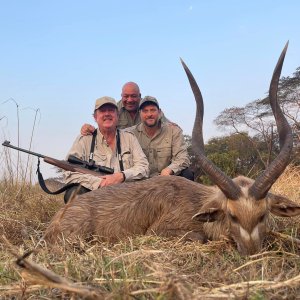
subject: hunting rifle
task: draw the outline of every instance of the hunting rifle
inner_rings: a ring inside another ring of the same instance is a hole
[[[83,173],[84,174],[90,174],[96,176],[100,176],[106,174],[114,174],[114,169],[108,167],[94,164],[96,162],[92,160],[88,162],[80,159],[72,155],[69,156],[67,161],[63,160],[59,160],[34,152],[24,149],[11,145],[9,141],[5,141],[1,144],[6,147],[7,147],[39,157],[38,158],[38,163],[37,170],[39,182],[43,190],[48,193],[53,194],[58,194],[66,190],[71,185],[68,185],[59,190],[55,192],[50,192],[45,185],[44,180],[40,172],[39,167],[40,162],[39,159],[43,157],[44,162],[50,164],[67,171]],[[74,185],[79,185],[77,184],[71,184]]]

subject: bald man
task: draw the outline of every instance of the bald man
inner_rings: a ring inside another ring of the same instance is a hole
[[[121,99],[118,103],[119,115],[119,119],[118,128],[123,129],[137,124],[141,122],[141,120],[139,114],[139,104],[141,100],[141,95],[139,87],[136,83],[132,82],[126,82],[122,88]]]
[[[137,83],[133,82],[128,82],[123,85],[121,95],[121,99],[118,103],[119,119],[118,124],[118,128],[121,129],[128,128],[141,123],[141,120],[139,112],[139,106],[141,99],[141,95],[139,87]],[[91,134],[95,129],[95,127],[89,124],[84,124],[81,128],[81,134],[84,135]],[[161,119],[163,122],[168,121],[164,115],[161,111]],[[175,125],[177,124],[171,123]]]

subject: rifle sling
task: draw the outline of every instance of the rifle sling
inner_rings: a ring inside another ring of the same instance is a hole
[[[117,151],[119,163],[121,172],[124,171],[123,161],[122,160],[121,149],[120,136],[119,129],[117,129]]]
[[[117,129],[117,154],[119,162],[121,172],[122,171],[124,171],[123,161],[122,160],[121,149],[120,136],[119,129]],[[96,137],[97,133],[97,128],[93,133],[92,141],[91,144],[91,148],[89,158],[89,162],[91,162],[93,160],[95,144]]]
[[[37,169],[36,173],[38,174],[38,180],[40,185],[44,192],[45,192],[52,195],[56,195],[61,193],[74,186],[78,186],[80,184],[78,183],[71,183],[64,186],[56,191],[53,192],[48,189],[46,185],[42,175],[40,171],[40,160],[38,157],[38,162]]]
[[[97,133],[97,129],[95,129],[93,133],[92,141],[91,144],[91,148],[89,158],[89,162],[92,162],[93,160],[94,152],[95,144]]]

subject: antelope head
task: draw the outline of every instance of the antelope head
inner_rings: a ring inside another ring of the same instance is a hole
[[[295,216],[300,214],[300,206],[292,201],[281,196],[275,195],[269,192],[272,186],[285,169],[289,162],[293,141],[291,128],[286,119],[278,103],[277,97],[278,85],[284,59],[288,46],[287,42],[282,52],[274,71],[270,85],[269,92],[269,97],[270,103],[275,119],[278,131],[280,144],[280,153],[268,167],[255,181],[245,177],[239,177],[232,179],[226,175],[205,156],[202,127],[203,123],[203,99],[199,88],[195,79],[185,63],[181,60],[183,66],[191,86],[196,102],[196,116],[192,136],[192,147],[202,169],[221,190],[215,195],[212,195],[212,201],[203,206],[199,212],[193,216],[193,219],[203,222],[221,222],[222,226],[227,226],[230,237],[236,242],[238,250],[241,254],[248,255],[257,252],[261,249],[264,238],[266,234],[267,224],[267,217],[270,212],[278,216],[287,217]]]

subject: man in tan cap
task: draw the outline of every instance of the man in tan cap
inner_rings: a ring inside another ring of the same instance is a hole
[[[93,115],[98,127],[94,135],[78,136],[68,154],[68,157],[72,155],[84,161],[88,161],[92,158],[96,164],[114,169],[114,173],[109,175],[101,176],[94,176],[90,174],[85,174],[68,171],[64,172],[64,178],[66,183],[79,183],[81,186],[79,193],[84,193],[89,191],[107,186],[121,183],[125,181],[131,181],[139,179],[147,178],[149,173],[149,165],[147,159],[140,146],[134,134],[129,131],[117,130],[118,118],[118,107],[116,102],[113,98],[105,96],[96,100],[95,107]],[[65,203],[68,201],[73,191],[76,187],[72,187],[65,194]],[[94,136],[94,147],[92,146],[93,136]]]
[[[160,117],[161,111],[157,99],[150,96],[146,96],[140,101],[139,108],[141,123],[127,129],[134,133],[149,161],[150,173],[150,177],[158,175],[179,175],[191,180],[194,180],[194,173],[188,168],[190,165],[190,161],[183,135],[181,128],[167,122],[163,122]]]
[[[149,96],[145,96],[139,103],[139,119],[142,121],[138,124],[128,128],[126,130],[134,133],[138,140],[149,162],[150,173],[150,177],[158,175],[178,175],[194,181],[194,173],[188,168],[190,165],[190,161],[187,150],[182,131],[180,127],[173,123],[168,122],[165,118],[161,118],[162,112],[156,98]],[[82,135],[88,135],[93,133],[93,127],[86,130],[87,128],[82,127],[81,132]]]

